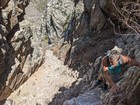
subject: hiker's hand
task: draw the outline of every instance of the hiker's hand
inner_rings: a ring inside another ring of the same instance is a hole
[[[114,93],[116,93],[120,91],[119,87],[115,84],[113,84],[111,88],[111,91]]]
[[[113,61],[112,67],[113,66],[114,68],[118,65],[118,61]]]

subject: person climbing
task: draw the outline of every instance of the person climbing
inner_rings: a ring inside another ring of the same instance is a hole
[[[99,72],[98,79],[94,86],[92,87],[94,88],[98,86],[99,84],[103,83],[104,87],[103,88],[105,91],[108,87],[109,86],[105,83],[108,82],[111,87],[111,91],[114,93],[116,93],[120,91],[119,87],[115,84],[120,80],[121,74],[120,76],[121,72],[121,66],[124,65],[131,64],[129,65],[135,66],[139,66],[140,68],[140,62],[139,62],[134,59],[132,59],[128,56],[123,55],[121,54],[122,50],[123,49],[121,49],[116,46],[111,50],[110,50],[108,54],[102,58],[101,65],[101,70]]]
[[[111,87],[111,91],[114,93],[116,93],[120,91],[119,87],[115,84],[120,80],[120,79],[121,75],[120,77],[121,70],[121,66],[124,65],[129,64],[133,66],[137,66],[140,67],[140,62],[139,62],[134,59],[132,59],[128,56],[122,55],[120,51],[118,49],[116,45],[110,52],[107,56],[103,57],[102,62],[103,73],[105,78],[108,82]]]

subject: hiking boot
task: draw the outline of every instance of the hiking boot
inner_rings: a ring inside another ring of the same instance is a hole
[[[105,83],[104,82],[102,89],[103,90],[105,91],[108,90],[108,85]]]

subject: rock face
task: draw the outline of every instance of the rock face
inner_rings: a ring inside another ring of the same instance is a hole
[[[71,88],[71,84],[77,80],[78,73],[77,71],[73,71],[63,64],[63,62],[59,60],[56,56],[54,56],[52,51],[48,50],[46,50],[45,56],[45,60],[43,65],[41,65],[41,67],[22,85],[15,91],[9,96],[4,105],[6,105],[7,101],[8,103],[10,99],[14,103],[11,105],[35,105],[39,104],[44,105],[52,105],[56,104],[55,102],[51,104],[52,100],[54,100],[56,96],[60,97],[61,92],[64,91],[66,91],[70,86]],[[57,105],[61,105],[63,104],[62,102],[64,101],[59,100],[59,102],[57,102]],[[64,93],[67,100],[69,97],[66,92]],[[70,95],[73,96],[73,94]],[[55,62],[55,66],[54,64]]]
[[[0,61],[0,100],[7,98],[7,97],[30,77],[32,73],[34,73],[37,69],[42,63],[43,59],[43,53],[41,41],[41,38],[38,38],[41,33],[37,32],[39,29],[39,27],[36,27],[36,34],[34,31],[35,29],[33,26],[27,19],[23,21],[25,11],[25,7],[29,4],[29,0],[21,0],[23,1],[15,0],[0,0],[0,7],[1,5],[0,12]]]
[[[100,96],[100,93],[98,98],[87,90],[92,84],[96,78],[99,67],[99,62],[97,57],[106,55],[105,53],[116,45],[123,48],[123,54],[131,56],[140,61],[140,37],[134,34],[129,35],[129,34],[121,36],[121,34],[118,34],[121,29],[124,33],[130,31],[123,22],[124,21],[119,21],[116,15],[120,16],[116,8],[112,3],[112,0],[73,0],[75,1],[67,0],[51,0],[47,1],[47,7],[42,18],[42,24],[40,24],[40,18],[34,19],[26,15],[23,17],[25,13],[32,15],[24,8],[29,4],[29,0],[14,0],[14,2],[11,0],[6,0],[4,1],[0,0],[0,7],[1,5],[0,14],[0,82],[0,100],[4,99],[30,77],[33,72],[41,65],[43,56],[41,40],[41,37],[45,37],[49,44],[53,44],[50,46],[55,55],[56,55],[66,64],[74,70],[77,70],[79,73],[78,78],[78,82],[73,83],[73,85],[68,89],[64,91],[62,87],[63,92],[59,94],[50,102],[49,100],[49,105],[58,105],[65,104],[63,105],[82,104],[86,104],[93,105],[91,98],[95,98],[95,100],[98,104],[102,104]],[[107,105],[120,104],[124,105],[128,104],[129,105],[133,104],[135,105],[139,105],[140,100],[139,91],[139,79],[140,75],[139,68],[133,67],[129,68],[128,66],[128,71],[124,73],[122,80],[118,84],[122,90],[122,94],[114,95],[110,93],[101,95],[104,99],[103,100],[103,104]],[[120,0],[114,4],[121,10],[123,10],[123,2],[135,2],[139,3],[138,0]],[[139,19],[139,15],[135,20]],[[39,14],[37,12],[36,16]],[[37,20],[39,21],[35,24]],[[100,90],[97,94],[101,92]],[[44,34],[44,36],[40,35]]]
[[[0,8],[2,8],[7,4],[9,0],[2,1],[2,0],[0,2]]]
[[[87,92],[84,92],[86,93],[82,94],[75,98],[73,98],[70,100],[65,101],[63,104],[64,105],[80,105],[78,104],[83,105],[102,105],[102,101],[100,100],[99,95],[97,91],[91,91]]]
[[[140,103],[140,98],[139,100],[140,95],[138,94],[140,91],[139,92],[140,84],[139,78],[140,76],[140,68],[136,67],[130,67],[124,68],[129,70],[123,75],[123,79],[119,82],[118,83],[118,84],[122,91],[122,93],[115,95],[111,94],[111,93],[107,95],[106,96],[104,99],[104,104],[107,105],[114,105],[112,104],[119,105],[139,105]],[[120,44],[120,39],[122,43],[128,43],[125,46],[119,46],[123,48],[124,47],[124,51],[123,53],[130,56],[130,57],[134,57],[135,59],[139,61],[140,59],[140,55],[139,50],[140,52],[140,47],[139,47],[140,45],[139,40],[140,42],[140,37],[138,36],[134,36],[135,35],[131,36],[123,36],[123,38],[118,39],[116,42],[116,44]]]
[[[81,1],[77,0],[74,1],[76,2],[74,2],[70,0],[64,0],[66,1],[58,0],[49,0],[47,3],[47,8],[44,14],[44,23],[47,23],[45,24],[44,24],[45,30],[43,30],[47,32],[47,35],[49,39],[49,43],[52,43],[57,41],[64,36],[62,35],[64,34],[65,39],[63,40],[69,40],[70,35],[74,30],[76,28],[77,20],[81,14],[83,10],[83,3]]]
[[[132,67],[129,65],[122,69],[124,73],[123,75],[122,73],[122,79],[116,84],[120,87],[121,91],[121,92],[117,94],[113,94],[110,92],[105,92],[101,90],[97,90],[100,88],[96,88],[94,89],[92,88],[95,82],[95,79],[97,79],[98,70],[100,69],[100,63],[101,57],[98,57],[95,61],[91,68],[87,69],[88,70],[86,74],[84,75],[83,79],[86,83],[81,86],[79,93],[80,95],[64,102],[63,105],[80,105],[78,104],[85,105],[85,104],[92,105],[131,105],[139,105],[140,103],[140,95],[138,94],[139,92],[140,85],[139,81],[140,73],[140,68],[134,66]],[[132,35],[126,36],[124,35],[116,40],[115,45],[119,46],[119,47],[123,48],[123,52],[121,52],[125,55],[128,55],[133,58],[134,58],[139,61],[139,56],[140,45],[139,40],[140,42],[140,36],[134,35],[130,36]],[[96,96],[92,96],[92,95],[96,94]],[[92,99],[93,102],[91,102],[91,97]],[[90,91],[88,90],[91,89]]]
[[[98,68],[98,64],[94,63],[95,60],[96,62],[96,58],[100,56],[104,56],[107,51],[111,49],[116,45],[122,48],[123,48],[123,54],[127,55],[140,61],[139,56],[140,58],[139,51],[139,40],[140,42],[139,36],[136,35],[132,33],[132,35],[129,34],[121,36],[121,33],[117,36],[113,35],[116,34],[116,30],[119,34],[119,29],[115,27],[121,27],[120,30],[122,30],[124,33],[128,31],[129,33],[129,29],[124,24],[120,23],[116,15],[117,13],[119,17],[118,11],[114,5],[113,4],[111,0],[83,0],[84,9],[79,18],[76,19],[76,23],[74,29],[69,28],[68,24],[67,31],[65,31],[71,33],[66,35],[69,35],[67,36],[68,40],[63,39],[66,41],[71,42],[71,45],[65,44],[62,46],[53,46],[53,51],[58,53],[55,55],[59,56],[60,59],[64,60],[64,64],[67,64],[72,68],[80,73],[79,78],[84,78],[82,79],[88,83],[82,87],[86,87],[87,84],[92,83],[92,80],[96,78]],[[115,98],[114,96],[110,95],[112,93],[108,93],[110,94],[103,97],[106,97],[103,104],[109,105],[107,104],[112,105],[117,103],[118,105],[123,104],[132,104],[138,105],[139,101],[137,97],[139,97],[135,92],[139,87],[139,73],[137,69],[136,71],[138,74],[136,74],[135,73],[134,67],[128,69],[128,72],[125,73],[129,76],[124,76],[120,83],[123,83],[119,85],[122,89],[123,90],[126,97],[125,98],[120,98],[121,95]],[[139,2],[135,0],[124,0],[122,1],[118,1],[115,3],[117,7],[121,10],[125,9],[123,7],[122,9],[123,3],[130,2]],[[82,99],[82,97],[79,96],[64,103],[69,105],[74,104],[75,100],[79,100],[79,97]],[[50,25],[46,25],[48,29],[50,29]],[[134,81],[128,81],[135,77]],[[55,16],[55,18],[59,18],[59,15]],[[132,70],[132,73],[129,72],[130,69]],[[131,97],[135,97],[136,101],[135,103],[135,99]],[[75,0],[75,1],[80,2],[79,0]],[[111,23],[114,22],[115,26]],[[64,48],[68,48],[65,51]],[[70,29],[73,31],[68,31]],[[65,34],[63,34],[65,39]],[[53,35],[55,34],[51,34],[49,35]],[[131,75],[134,73],[135,75]],[[78,2],[77,5],[75,6],[78,6]],[[72,17],[70,20],[73,19]],[[66,52],[67,50],[67,53],[63,53]],[[58,30],[57,27],[56,30]],[[80,90],[83,91],[83,89]],[[58,44],[60,43],[59,41]],[[130,83],[132,82],[133,84]],[[118,100],[115,99],[117,98]]]

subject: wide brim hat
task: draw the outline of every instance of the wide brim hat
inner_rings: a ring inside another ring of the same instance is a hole
[[[119,52],[120,53],[122,53],[123,49],[118,47],[119,46],[114,46],[113,50],[112,48],[111,51],[115,50]]]

